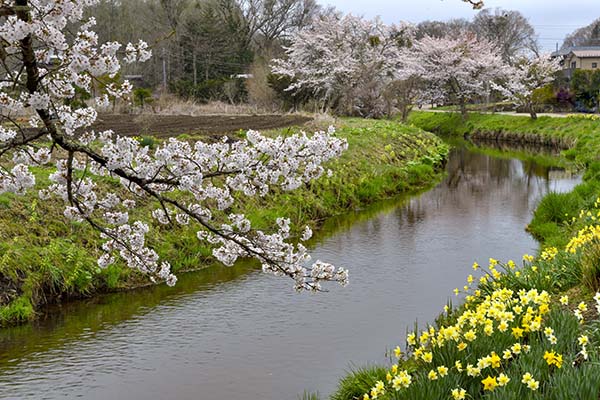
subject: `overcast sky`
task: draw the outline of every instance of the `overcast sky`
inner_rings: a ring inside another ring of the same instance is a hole
[[[540,43],[544,49],[549,51],[554,50],[556,42],[560,45],[565,35],[580,27],[587,25],[600,16],[600,0],[485,0],[485,8],[495,8],[499,7],[508,10],[518,10],[527,18],[534,27],[538,35]],[[379,15],[387,24],[403,20],[416,23],[426,20],[445,20],[453,18],[464,18],[471,19],[477,12],[466,3],[459,0],[370,0],[366,1],[352,0],[321,0],[320,3],[334,6],[341,11],[371,18]]]

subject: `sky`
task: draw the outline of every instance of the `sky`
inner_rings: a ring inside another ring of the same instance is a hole
[[[578,28],[589,24],[600,16],[600,0],[485,0],[485,8],[497,8],[520,11],[529,21],[535,29],[543,49],[547,51],[554,51],[557,41],[560,47],[565,36]],[[370,18],[380,16],[386,23],[394,23],[402,20],[416,23],[426,20],[446,20],[454,18],[462,18],[471,19],[477,12],[470,5],[459,0],[371,0],[367,1],[349,0],[320,0],[321,4],[334,6],[341,11]]]

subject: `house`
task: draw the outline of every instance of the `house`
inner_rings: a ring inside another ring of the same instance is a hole
[[[567,77],[570,78],[574,70],[578,69],[591,70],[600,69],[600,24],[598,24],[592,32],[592,36],[588,44],[584,46],[574,46],[561,49],[551,54],[552,57],[560,57],[560,63]]]
[[[561,57],[561,61],[560,63],[567,77],[571,76],[574,70],[578,69],[591,70],[600,69],[600,46],[575,46],[555,52],[551,55],[554,57]]]

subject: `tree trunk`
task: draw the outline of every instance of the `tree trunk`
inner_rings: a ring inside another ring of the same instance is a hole
[[[401,114],[402,122],[406,123],[410,112],[412,109],[412,107],[407,105],[403,105]]]
[[[459,105],[460,105],[460,109],[461,115],[463,121],[466,121],[468,117],[468,113],[466,104],[464,100],[465,99],[461,99]]]
[[[197,69],[196,56],[195,52],[192,53],[193,61],[193,82],[194,86],[197,86]]]
[[[529,107],[529,111],[530,117],[534,120],[538,119],[537,118],[537,114],[535,110],[535,108],[533,104],[530,104]]]

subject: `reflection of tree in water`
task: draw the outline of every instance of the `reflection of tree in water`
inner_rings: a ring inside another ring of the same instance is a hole
[[[474,144],[475,146],[498,150],[505,152],[519,152],[545,156],[559,157],[562,149],[548,146],[542,146],[534,144],[511,142],[502,141],[477,139],[475,140],[471,139],[470,142]]]
[[[559,180],[573,180],[573,175],[561,169],[544,166],[531,160],[523,161],[508,158],[504,159],[470,151],[464,147],[457,147],[452,150],[446,169],[447,175],[443,182],[432,190],[412,200],[404,207],[397,210],[396,214],[404,229],[423,219],[429,214],[441,214],[441,218],[445,218],[461,222],[460,215],[468,211],[488,215],[492,213],[505,211],[516,217],[528,217],[532,213],[536,203],[547,193],[551,191],[553,182]]]

